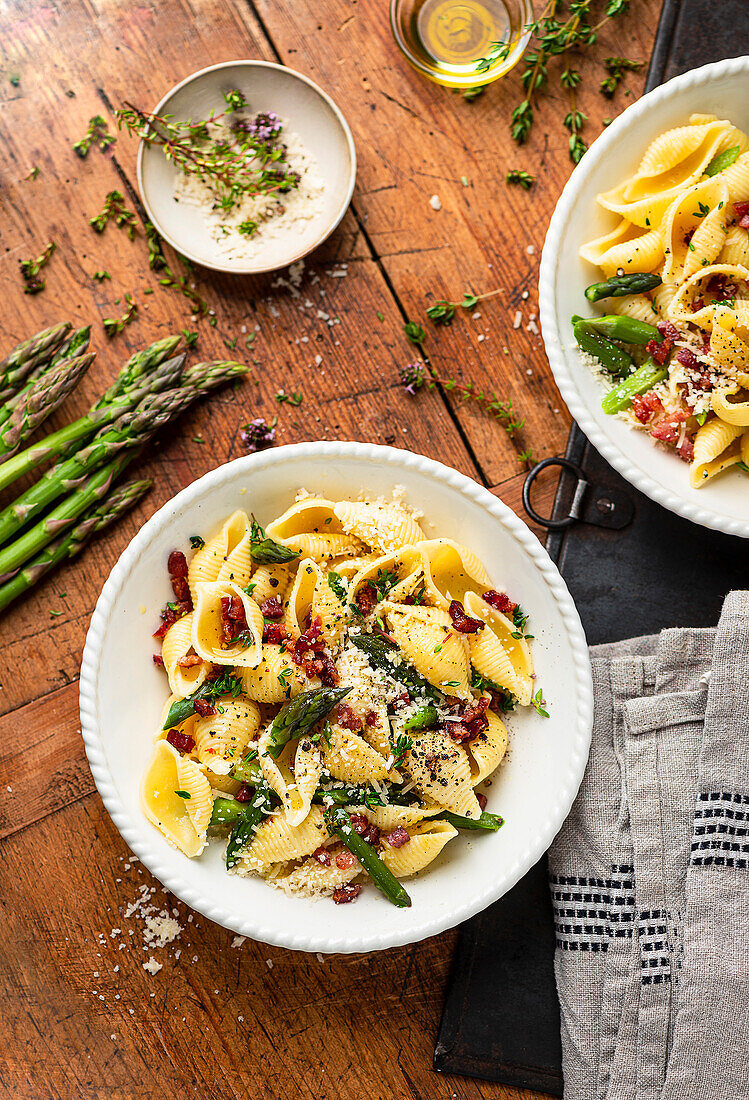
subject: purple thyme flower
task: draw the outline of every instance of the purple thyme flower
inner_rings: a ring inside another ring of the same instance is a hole
[[[263,417],[259,417],[249,421],[240,430],[240,440],[247,453],[250,454],[272,446],[275,442],[277,418],[275,417],[269,426]]]
[[[416,396],[416,391],[422,387],[424,383],[424,365],[418,362],[411,362],[401,369],[400,380],[405,390],[405,392],[412,396]]]

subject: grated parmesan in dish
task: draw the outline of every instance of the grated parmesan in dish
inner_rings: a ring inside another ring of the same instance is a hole
[[[201,212],[220,253],[228,259],[250,260],[270,243],[291,234],[300,235],[323,210],[324,185],[315,160],[298,135],[288,130],[283,122],[283,141],[287,151],[286,164],[301,177],[297,188],[278,194],[249,195],[239,201],[228,211],[221,211],[217,206],[217,192],[209,179],[201,179],[194,174],[178,173],[174,188],[174,202],[194,207]],[[231,141],[236,138],[230,127],[221,122],[207,124],[212,138]],[[237,227],[247,221],[257,222],[258,227],[250,237],[240,233]]]

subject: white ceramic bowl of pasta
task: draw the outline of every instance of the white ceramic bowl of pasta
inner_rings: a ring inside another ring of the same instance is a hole
[[[187,904],[238,934],[289,948],[325,952],[359,952],[386,948],[423,939],[463,921],[501,896],[541,857],[566,817],[581,780],[590,746],[592,698],[589,658],[582,628],[567,588],[539,542],[504,504],[470,479],[432,460],[404,451],[358,443],[307,443],[268,451],[224,465],[186,488],[147,522],[119,559],[105,585],[92,618],[82,662],[80,692],[83,737],[92,772],[103,801],[126,842],[155,876]],[[516,596],[530,615],[537,677],[549,705],[550,719],[540,718],[532,708],[509,720],[510,750],[489,791],[489,810],[502,814],[507,822],[497,833],[464,833],[450,843],[425,873],[407,881],[413,907],[399,910],[369,886],[352,906],[290,897],[258,879],[228,875],[223,868],[223,844],[211,844],[199,858],[191,861],[170,845],[143,816],[138,790],[167,693],[163,674],[152,665],[153,632],[160,607],[171,597],[164,564],[171,548],[188,546],[189,535],[213,532],[235,508],[251,509],[261,522],[269,522],[290,505],[299,486],[334,499],[354,499],[362,492],[390,496],[395,485],[405,486],[407,502],[424,512],[422,525],[428,537],[442,535],[458,539],[478,553],[494,582]]]
[[[656,502],[693,522],[734,535],[749,537],[749,493],[745,474],[731,470],[697,490],[689,486],[689,467],[672,452],[655,445],[646,433],[636,432],[617,417],[605,415],[601,409],[602,387],[579,357],[569,320],[572,314],[587,314],[584,287],[603,277],[579,256],[580,246],[612,229],[617,219],[597,206],[596,196],[613,188],[635,170],[648,144],[662,132],[686,122],[691,113],[710,113],[729,120],[744,131],[749,130],[749,57],[741,57],[698,68],[657,88],[624,111],[593,144],[571,176],[557,204],[545,241],[540,272],[540,312],[545,348],[558,386],[573,416],[594,446],[623,477]]]

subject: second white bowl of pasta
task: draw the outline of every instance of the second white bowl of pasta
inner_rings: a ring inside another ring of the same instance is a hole
[[[96,784],[122,836],[153,873],[185,902],[239,934],[294,948],[319,951],[366,951],[417,940],[460,922],[502,894],[543,854],[569,809],[582,776],[590,739],[591,699],[589,664],[582,629],[566,588],[541,546],[516,517],[487,491],[445,466],[405,452],[355,443],[316,443],[281,448],[222,466],[183,491],[148,522],[121,557],[103,591],[91,624],[80,677],[83,736]]]
[[[558,386],[576,421],[603,456],[630,482],[660,504],[694,522],[749,538],[749,255],[749,103],[745,94],[749,73],[749,57],[709,65],[673,79],[630,107],[597,139],[573,173],[558,202],[544,245],[540,277],[540,310],[545,346]]]

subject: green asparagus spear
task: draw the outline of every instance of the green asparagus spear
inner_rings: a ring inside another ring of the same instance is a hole
[[[578,345],[583,351],[597,359],[603,368],[619,379],[628,376],[634,368],[634,360],[630,354],[598,333],[588,322],[581,320],[574,324],[573,333]]]
[[[574,315],[571,319],[574,327],[580,321],[607,339],[618,340],[627,344],[644,345],[653,340],[660,344],[664,338],[655,326],[641,320],[623,315],[612,314],[589,318],[584,318]]]
[[[0,455],[9,457],[17,451],[23,441],[30,435],[56,410],[75,387],[95,357],[93,352],[70,359],[62,360],[53,368],[37,377],[18,403],[0,432]]]
[[[453,813],[449,811],[441,811],[435,818],[447,821],[458,829],[470,831],[476,830],[487,831],[497,831],[504,823],[504,819],[500,816],[484,811],[478,819],[470,819]]]
[[[445,696],[414,669],[403,661],[397,646],[380,636],[369,634],[352,635],[350,639],[367,657],[372,667],[382,669],[398,682],[402,684],[412,693],[423,696],[437,703],[444,702]],[[400,661],[394,659],[396,654],[400,657]]]
[[[250,549],[252,561],[257,564],[282,564],[300,558],[300,553],[285,546],[266,536],[264,529],[252,518]]]
[[[656,364],[653,359],[649,358],[625,380],[605,395],[602,400],[601,405],[604,412],[611,415],[621,411],[630,405],[632,397],[650,390],[653,386],[667,378],[668,374],[668,367]]]
[[[38,365],[49,360],[57,347],[62,343],[71,327],[70,322],[65,322],[40,332],[30,339],[19,344],[0,362],[0,401],[4,401],[15,393],[20,385]]]
[[[705,169],[705,175],[712,177],[731,166],[738,158],[741,152],[741,147],[736,145],[715,156],[709,163]]]
[[[47,373],[65,359],[71,359],[84,354],[87,350],[90,336],[90,325],[72,333],[58,348],[51,357],[39,362],[29,374],[20,390],[6,400],[0,409],[0,426],[6,423],[14,410],[33,386],[36,380],[43,374]]]
[[[592,284],[585,289],[585,296],[589,301],[594,302],[607,297],[617,297],[647,292],[660,286],[662,281],[660,276],[648,273],[632,273],[625,275],[615,276],[606,281]]]
[[[73,492],[57,507],[35,525],[20,535],[14,542],[0,550],[0,584],[11,579],[15,571],[50,543],[59,535],[73,525],[77,519],[108,494],[115,479],[135,456],[129,451],[120,455],[112,462],[98,471]]]
[[[184,354],[155,366],[151,376],[142,378],[137,387],[115,398],[108,405],[92,408],[85,416],[34,444],[0,464],[0,489],[5,488],[41,463],[73,448],[84,440],[92,436],[104,426],[114,421],[145,398],[150,393],[159,392],[177,383],[182,371]]]
[[[179,725],[195,713],[195,701],[201,699],[213,700],[224,694],[235,698],[242,690],[242,680],[225,671],[219,678],[208,682],[187,697],[175,701],[171,706],[162,729],[171,729]]]
[[[253,748],[238,762],[231,767],[230,774],[232,778],[250,785],[256,786],[263,781],[264,776],[257,758],[257,750]]]
[[[221,835],[235,826],[239,821],[252,819],[256,811],[250,802],[240,802],[233,798],[218,797],[214,799],[212,814],[208,827],[209,835]]]
[[[351,823],[351,818],[343,807],[334,807],[326,811],[325,817],[329,830],[336,835],[354,856],[369,875],[377,888],[397,907],[411,907],[411,899],[402,885],[391,872],[372,846],[356,833]]]
[[[301,693],[284,705],[272,721],[267,752],[277,760],[288,741],[298,739],[310,733],[316,724],[325,718],[332,710],[350,691],[350,687],[339,688],[319,687]]]
[[[251,843],[258,825],[262,820],[272,809],[272,790],[264,779],[262,783],[257,785],[252,801],[246,804],[249,808],[242,817],[233,827],[229,836],[225,853],[225,866],[228,871],[238,862],[244,849]]]
[[[371,807],[383,805],[384,802],[379,792],[373,787],[353,785],[343,786],[324,786],[318,787],[312,799],[314,803],[326,805],[360,806]],[[391,805],[409,805],[413,800],[401,794],[395,786],[389,785],[387,795],[387,803]]]
[[[437,711],[434,705],[429,704],[420,708],[410,717],[403,724],[403,730],[422,729],[427,729],[432,728],[437,725],[438,716]]]
[[[71,530],[51,544],[15,574],[13,578],[0,586],[0,611],[28,590],[60,563],[75,557],[92,537],[114,522],[136,504],[152,485],[150,479],[130,482],[114,489],[104,502],[90,512]]]
[[[142,445],[158,430],[175,417],[204,392],[231,379],[236,373],[232,364],[202,364],[202,372],[191,371],[191,385],[147,396],[136,408],[127,412],[108,428],[102,429],[90,443],[46,472],[31,488],[0,512],[0,544],[7,542],[20,528],[34,519],[51,503],[66,491],[66,487],[91,473],[124,449]]]
[[[181,336],[170,336],[154,343],[148,347],[135,353],[124,365],[115,381],[92,408],[95,409],[103,408],[119,397],[136,387],[140,380],[147,376],[158,366],[170,358],[180,341]]]

